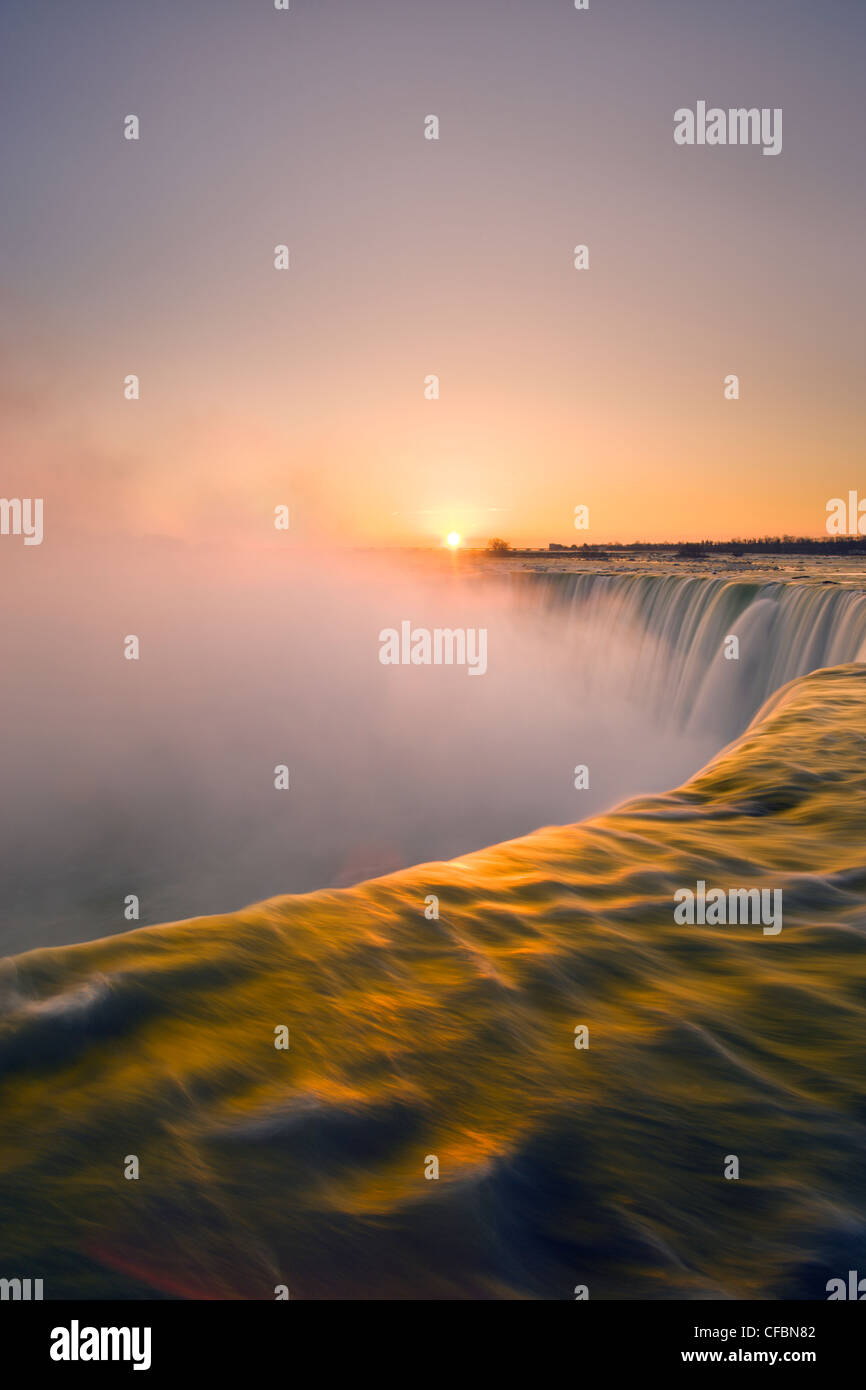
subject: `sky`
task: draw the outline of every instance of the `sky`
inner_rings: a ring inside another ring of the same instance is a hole
[[[281,13],[267,0],[0,0],[0,442],[4,496],[44,497],[46,539],[139,536],[246,545],[272,534],[274,506],[289,506],[293,542],[358,546],[438,545],[450,530],[479,545],[494,535],[524,545],[824,532],[827,499],[866,485],[862,469],[864,122],[861,96],[866,14],[862,0],[657,0],[592,0],[584,13],[567,0],[298,0]],[[721,107],[783,108],[783,152],[770,159],[754,147],[677,147],[673,112],[702,100]],[[127,114],[140,117],[141,140],[122,138]],[[139,375],[141,399],[124,400],[124,378]],[[290,270],[274,269],[274,247],[289,245]],[[589,530],[574,532],[574,507],[589,507]],[[589,270],[574,269],[575,245],[589,246]],[[739,375],[740,399],[725,400],[724,381]],[[424,139],[426,116],[439,117],[439,140]],[[425,378],[439,376],[439,400],[425,399]]]

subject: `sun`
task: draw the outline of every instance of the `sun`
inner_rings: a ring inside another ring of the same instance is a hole
[[[459,547],[461,540],[460,534],[455,531],[451,531],[446,538],[446,543],[450,548],[455,549]]]

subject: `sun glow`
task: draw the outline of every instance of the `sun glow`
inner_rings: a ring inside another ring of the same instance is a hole
[[[446,543],[450,548],[455,549],[460,546],[461,538],[460,534],[455,531],[451,531],[446,538]]]

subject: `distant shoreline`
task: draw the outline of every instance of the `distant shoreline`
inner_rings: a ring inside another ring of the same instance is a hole
[[[749,554],[805,554],[866,556],[866,537],[838,537],[816,538],[768,537],[743,540],[684,542],[613,542],[595,545],[551,543],[544,547],[514,548],[493,552],[483,547],[463,547],[464,550],[487,554],[492,558],[529,557],[557,555],[593,559],[632,553],[674,554],[683,558],[696,559],[721,554],[737,556]]]
[[[557,556],[591,560],[620,557],[626,555],[646,555],[698,559],[721,555],[737,557],[751,555],[819,555],[835,557],[866,557],[866,537],[850,536],[818,538],[785,536],[727,540],[619,542],[568,544],[553,542],[543,546],[511,546],[499,548],[463,543],[455,550],[443,545],[353,545],[345,548],[355,552],[376,553],[383,551],[428,554],[462,555],[500,560]]]

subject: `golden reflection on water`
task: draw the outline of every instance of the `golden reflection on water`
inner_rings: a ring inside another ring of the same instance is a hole
[[[589,823],[548,829],[449,863],[422,866],[353,888],[270,900],[239,913],[169,925],[4,962],[4,985],[13,1002],[1,1025],[3,1273],[28,1270],[46,1279],[46,1296],[172,1296],[269,1299],[280,1282],[296,1297],[569,1297],[576,1282],[589,1284],[591,1297],[825,1297],[824,1283],[855,1265],[866,1222],[863,1077],[866,770],[866,667],[848,666],[802,678],[774,697],[746,734],[679,791],[636,800]],[[779,937],[764,937],[759,926],[675,926],[672,893],[701,879],[717,886],[782,888],[785,923]],[[739,1155],[740,1181],[723,1179],[725,1155]],[[141,1179],[123,1179],[125,1155],[139,1155]],[[289,1026],[291,1050],[275,1050],[274,1029]],[[574,1027],[589,1026],[590,1049],[575,1050]],[[424,917],[427,895],[439,896],[440,921]],[[423,1177],[428,1154],[439,1157],[439,1181]]]

